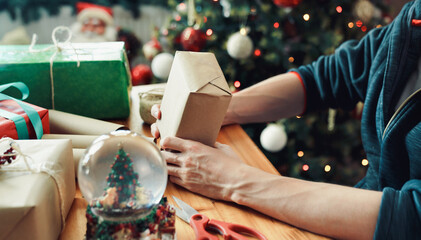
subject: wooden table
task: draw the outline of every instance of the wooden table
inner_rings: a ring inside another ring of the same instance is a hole
[[[241,206],[234,203],[213,200],[191,192],[170,182],[169,181],[164,194],[173,205],[174,203],[170,196],[175,196],[181,199],[202,213],[213,219],[245,225],[256,229],[263,233],[270,240],[293,239],[328,239],[309,232],[298,229],[255,211],[247,207]],[[273,174],[279,174],[270,162],[239,125],[230,125],[222,128],[217,139],[218,142],[230,145],[235,152],[248,164]],[[83,239],[86,229],[86,223],[85,212],[87,203],[81,194],[78,188],[76,196],[67,218],[65,227],[59,239],[64,240],[74,240]],[[149,126],[143,123],[137,111],[139,104],[138,97],[138,93],[156,87],[162,87],[162,85],[147,85],[140,87],[134,87],[131,94],[132,98],[132,110],[129,119],[121,122],[127,126],[133,131],[150,136]],[[195,239],[194,233],[190,225],[177,218],[176,221],[176,232],[178,240],[186,240]]]

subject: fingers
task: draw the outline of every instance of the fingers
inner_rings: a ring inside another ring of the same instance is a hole
[[[183,171],[182,168],[175,166],[167,165],[167,171],[169,176],[175,176],[181,178],[182,172]]]
[[[182,182],[181,178],[174,176],[170,176],[170,181],[176,184],[182,186],[183,184],[183,180]]]
[[[161,117],[160,104],[154,104],[151,108],[151,115],[157,119],[161,119]]]
[[[160,133],[157,127],[156,123],[153,123],[151,126],[151,132],[152,136],[156,139],[160,137]]]
[[[157,119],[161,119],[161,117],[160,104],[154,104],[151,108],[151,115]],[[154,138],[159,138],[160,134],[159,129],[157,127],[156,123],[153,123],[151,126],[151,133]]]
[[[175,165],[179,167],[182,166],[182,161],[179,159],[177,154],[175,153],[170,152],[166,151],[161,151],[161,153],[166,161],[167,163]]]
[[[169,149],[181,152],[183,152],[187,149],[187,145],[189,141],[190,140],[184,140],[180,138],[174,137],[165,137],[165,138],[161,140],[160,144],[163,149]]]

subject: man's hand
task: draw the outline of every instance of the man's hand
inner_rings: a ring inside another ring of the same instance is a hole
[[[198,142],[174,137],[167,137],[161,140],[160,144],[162,149],[165,149],[162,154],[167,163],[168,173],[171,181],[190,190],[212,198],[232,201],[231,196],[236,184],[247,176],[241,176],[246,172],[239,169],[243,168],[254,169],[246,165],[242,161],[229,146],[215,142],[215,147],[211,147]],[[160,105],[154,105],[151,109],[151,115],[157,119],[161,119]],[[151,125],[151,132],[154,138],[161,137],[158,129],[156,123]]]
[[[174,137],[166,137],[161,142],[161,148],[173,150],[171,151],[162,151],[164,158],[167,162],[168,173],[172,182],[192,191],[215,199],[219,199],[227,201],[232,201],[232,196],[233,192],[244,179],[247,178],[245,170],[253,171],[254,169],[245,164],[228,145],[221,144],[217,142],[213,148],[198,142]]]

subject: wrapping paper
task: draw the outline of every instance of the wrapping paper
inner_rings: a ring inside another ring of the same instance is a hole
[[[48,109],[53,109],[99,119],[114,119],[127,118],[130,112],[129,93],[131,86],[130,72],[124,48],[124,42],[106,42],[102,43],[75,43],[62,46],[60,51],[54,48],[47,49],[53,45],[34,45],[34,52],[29,52],[29,46],[17,45],[0,46],[0,78],[3,84],[17,81],[24,82],[28,87],[31,93],[26,101],[35,105]],[[5,94],[15,97],[18,95],[16,91],[10,90]]]
[[[71,144],[69,140],[18,140],[16,141],[32,168],[32,171],[28,171],[21,156],[9,166],[2,166],[0,173],[0,239],[15,239],[48,240],[57,239],[65,223],[64,222],[72,204],[75,194],[75,179],[72,158]]]
[[[214,146],[217,137],[232,96],[230,90],[223,73],[213,53],[177,51],[175,55],[162,101],[161,106],[162,118],[156,122],[159,129],[161,138],[172,136],[198,141],[209,146]]]
[[[99,120],[93,118],[85,117],[77,115],[55,110],[49,110],[50,125],[50,129],[51,133],[58,134],[65,134],[88,135],[100,135],[108,133],[119,129],[125,127],[122,125],[113,123]]]
[[[77,177],[77,174],[79,161],[82,157],[84,155],[85,151],[90,145],[99,135],[86,135],[66,134],[47,134],[43,135],[42,139],[67,139],[71,140],[72,145],[73,159],[75,176]]]
[[[12,100],[4,100],[0,102],[0,109],[16,114],[21,115],[25,120],[29,135],[29,139],[36,139],[37,137],[34,129],[31,123],[30,123],[28,115],[24,111],[19,105],[19,104]],[[0,137],[9,137],[14,139],[18,139],[18,135],[15,123],[12,120],[2,117],[0,113]],[[49,123],[49,119],[48,110],[31,104],[27,104],[31,107],[37,111],[41,119],[43,133],[50,133]]]

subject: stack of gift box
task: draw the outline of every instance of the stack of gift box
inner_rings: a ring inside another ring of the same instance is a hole
[[[93,139],[99,135],[118,129],[123,126],[103,120],[125,119],[129,116],[131,83],[128,63],[123,42],[110,42],[106,43],[82,43],[64,44],[60,46],[43,45],[27,46],[0,46],[0,201],[0,239],[57,239],[65,224],[66,218],[75,197],[76,181],[75,167],[81,154]],[[161,216],[154,216],[154,221],[159,218],[161,222],[149,231],[157,237],[161,225],[168,229],[168,224],[163,224]],[[170,224],[169,228],[174,229],[174,217],[166,219]],[[158,207],[164,207],[168,213],[168,204],[164,202]],[[88,221],[88,228],[98,227]],[[144,239],[155,239],[150,235]],[[78,142],[75,138],[83,140]]]

